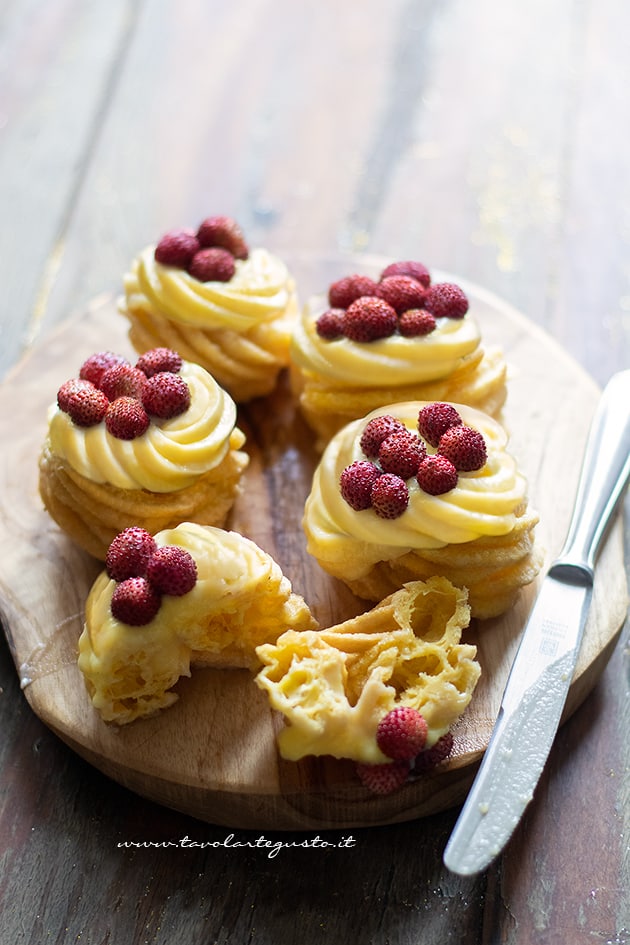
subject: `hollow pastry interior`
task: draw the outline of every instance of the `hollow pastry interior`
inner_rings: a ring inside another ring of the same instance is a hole
[[[470,614],[465,592],[441,577],[433,577],[424,582],[410,582],[368,612],[330,628],[314,631],[287,630],[275,643],[265,644],[256,649],[263,666],[255,681],[268,695],[272,706],[284,715],[285,725],[277,737],[281,756],[294,761],[308,755],[329,755],[374,765],[388,761],[376,743],[376,731],[380,720],[396,706],[408,706],[420,711],[428,726],[427,748],[445,734],[469,703],[481,671],[476,659],[476,647],[461,642],[461,633],[468,625]]]

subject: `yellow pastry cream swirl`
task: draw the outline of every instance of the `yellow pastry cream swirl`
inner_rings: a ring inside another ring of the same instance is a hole
[[[153,533],[187,520],[206,525],[223,526],[241,488],[241,479],[250,459],[243,449],[246,437],[236,424],[236,407],[232,399],[203,368],[184,360],[180,373],[190,391],[190,405],[184,412],[170,419],[152,417],[148,428],[142,435],[130,440],[119,439],[108,432],[105,422],[89,427],[80,427],[54,403],[49,410],[49,429],[39,459],[39,491],[47,512],[66,534],[91,555],[104,561],[110,542],[126,526],[137,525]]]
[[[216,281],[202,282],[183,269],[161,264],[155,260],[153,245],[141,252],[124,284],[131,299],[137,292],[142,298],[142,303],[156,309],[175,322],[200,328],[227,328],[237,331],[246,331],[285,312],[294,288],[285,265],[281,260],[261,247],[253,249],[246,260],[235,259],[235,275],[227,282]]]
[[[190,486],[198,477],[219,465],[229,451],[236,420],[236,407],[229,395],[221,388],[209,373],[197,365],[185,361],[179,374],[188,385],[191,395],[189,408],[180,415],[168,420],[153,419],[148,429],[143,435],[132,440],[119,439],[110,434],[103,423],[87,428],[79,426],[55,404],[49,410],[49,441],[51,451],[66,462],[79,474],[96,483],[108,483],[120,489],[144,489],[159,493],[170,492]],[[244,437],[239,430],[237,447],[243,445]]]
[[[480,470],[459,473],[456,487],[438,496],[424,492],[414,476],[407,480],[409,503],[403,514],[393,519],[382,518],[371,508],[356,512],[342,497],[339,483],[342,470],[356,460],[366,460],[360,444],[361,434],[371,418],[389,413],[417,435],[417,419],[424,402],[408,402],[386,406],[347,426],[330,441],[319,462],[305,506],[303,523],[309,551],[325,570],[343,580],[359,596],[378,601],[409,580],[424,580],[434,574],[444,575],[457,586],[467,586],[473,616],[488,617],[503,611],[512,603],[516,589],[532,580],[540,566],[540,554],[534,548],[533,530],[538,517],[528,509],[527,484],[507,446],[508,437],[502,426],[482,412],[460,404],[454,404],[464,423],[483,434],[488,457]]]
[[[198,578],[192,590],[180,597],[164,595],[158,612],[150,622],[141,626],[130,626],[119,621],[111,614],[111,602],[116,583],[103,571],[96,580],[88,596],[84,629],[79,640],[79,668],[84,676],[92,702],[104,720],[124,724],[166,708],[178,699],[173,687],[181,676],[189,676],[193,665],[258,669],[260,665],[254,651],[257,646],[273,641],[289,627],[298,631],[315,629],[316,623],[302,597],[292,591],[291,585],[274,559],[252,541],[234,532],[187,522],[154,535],[158,547],[174,545],[187,551],[194,558]]]
[[[470,315],[460,319],[442,317],[438,319],[436,327],[431,333],[421,337],[406,337],[397,333],[385,338],[367,343],[357,343],[343,336],[332,341],[321,338],[316,329],[317,318],[328,307],[325,297],[317,297],[306,304],[292,341],[292,360],[303,370],[320,376],[342,388],[359,386],[374,383],[384,387],[429,382],[448,377],[469,356],[478,348],[481,336],[478,326]]]
[[[130,321],[130,341],[141,352],[163,344],[177,351],[186,359],[200,364],[207,369],[238,403],[268,393],[275,385],[279,371],[288,365],[290,340],[298,310],[295,283],[283,261],[263,248],[253,248],[246,259],[235,259],[235,273],[229,281],[200,281],[183,269],[161,264],[154,259],[155,246],[148,246],[138,256],[124,279],[124,298],[119,301],[119,309]]]

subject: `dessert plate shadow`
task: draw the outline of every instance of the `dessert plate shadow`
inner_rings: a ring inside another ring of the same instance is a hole
[[[178,684],[179,701],[161,715],[120,728],[104,724],[90,703],[75,659],[87,592],[102,566],[71,544],[45,513],[37,491],[37,460],[46,430],[46,412],[62,382],[76,374],[85,356],[107,348],[136,358],[126,337],[127,326],[112,295],[102,297],[31,349],[0,386],[0,614],[25,696],[35,714],[72,749],[106,775],[140,795],[208,822],[243,829],[303,830],[368,826],[405,821],[453,807],[464,799],[492,731],[504,685],[537,586],[528,587],[509,614],[471,627],[465,637],[477,644],[482,676],[470,706],[454,730],[456,747],[449,761],[386,798],[369,794],[356,779],[352,763],[326,758],[290,763],[279,758],[274,740],[282,723],[246,671],[198,670]],[[549,560],[559,551],[567,529],[587,432],[601,391],[552,339],[499,298],[458,278],[436,273],[434,279],[455,278],[468,294],[486,345],[500,344],[510,365],[509,393],[503,421],[510,433],[510,448],[530,483],[530,504],[540,512],[539,537]],[[257,542],[276,559],[298,593],[303,595],[323,627],[368,609],[307,555],[301,525],[302,510],[317,460],[310,435],[294,405],[285,377],[272,396],[241,409],[239,422],[246,433],[251,462],[229,526]],[[594,600],[565,712],[567,718],[590,691],[610,657],[626,614],[627,595],[620,521],[608,537],[596,574]],[[324,291],[331,281],[351,272],[377,273],[389,260],[368,257],[287,255],[302,297]]]

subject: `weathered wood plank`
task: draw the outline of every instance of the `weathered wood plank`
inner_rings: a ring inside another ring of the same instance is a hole
[[[84,180],[85,167],[98,143],[103,110],[116,79],[116,66],[124,48],[134,15],[134,5],[126,0],[89,4],[68,0],[46,3],[39,0],[29,0],[7,5],[2,18],[2,52],[0,56],[0,129],[3,143],[0,152],[0,254],[3,276],[2,350],[0,354],[0,375],[4,373],[36,332],[47,305],[47,297],[62,261],[68,220]]]
[[[622,0],[608,0],[595,8],[586,5],[577,55],[580,65],[573,72],[573,93],[566,135],[564,181],[562,196],[564,206],[562,235],[555,253],[555,276],[550,288],[549,313],[552,330],[574,357],[580,361],[602,385],[613,372],[626,368],[630,362],[630,164],[628,160],[627,122],[629,111],[626,91],[630,85],[630,44],[627,33],[619,28],[620,18],[627,14]]]
[[[373,129],[384,106],[383,90],[397,66],[396,45],[408,16],[408,2],[373,0],[359,6],[332,3],[296,5],[284,0],[244,0],[236,6],[194,2],[175,7],[148,0],[91,164],[67,233],[64,263],[50,297],[45,324],[56,322],[100,292],[120,287],[122,275],[138,250],[173,225],[194,225],[210,212],[229,212],[240,221],[252,243],[322,252],[344,248],[357,178],[372,144]],[[129,99],[136,103],[134,110],[124,106]]]

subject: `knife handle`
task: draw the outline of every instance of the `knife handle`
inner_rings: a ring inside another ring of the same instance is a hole
[[[578,569],[584,580],[592,581],[595,559],[613,516],[621,502],[630,477],[630,369],[613,375],[605,387],[595,412],[588,435],[576,496],[575,504],[566,540],[560,555],[551,570],[561,571]]]

